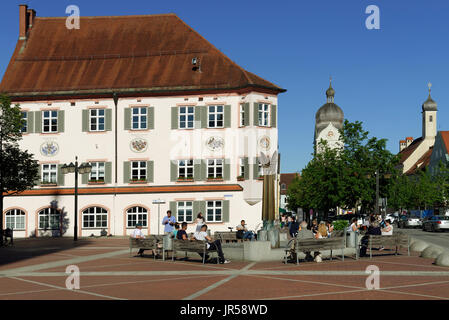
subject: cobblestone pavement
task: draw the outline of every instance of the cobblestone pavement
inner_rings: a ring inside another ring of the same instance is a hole
[[[435,266],[432,259],[423,259],[416,255],[408,256],[403,252],[398,256],[391,255],[388,250],[376,253],[373,259],[364,258],[357,261],[348,257],[344,262],[339,260],[325,260],[321,263],[284,264],[280,261],[255,263],[251,262],[235,261],[225,265],[208,264],[202,265],[199,259],[192,258],[188,261],[169,261],[155,260],[149,256],[143,258],[130,256],[127,239],[81,239],[75,247],[70,239],[34,239],[15,242],[15,248],[0,248],[0,300],[15,299],[34,299],[49,300],[72,299],[175,299],[184,300],[231,299],[235,300],[324,299],[401,299],[426,299],[449,300],[449,268]],[[70,265],[77,265],[80,271],[80,290],[68,290],[65,285],[67,277],[66,268]],[[368,275],[365,269],[372,264],[380,269],[380,288],[376,290],[368,290],[365,285]]]

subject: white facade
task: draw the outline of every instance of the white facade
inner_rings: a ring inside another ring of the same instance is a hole
[[[20,195],[5,198],[5,213],[10,212],[10,221],[14,209],[18,209],[25,214],[25,228],[15,228],[15,237],[59,235],[61,227],[63,236],[73,236],[74,206],[74,174],[61,175],[61,165],[73,162],[77,155],[79,163],[88,162],[94,164],[99,173],[98,177],[79,176],[78,229],[79,236],[99,235],[103,228],[110,234],[120,236],[129,234],[133,228],[133,214],[146,217],[147,224],[143,232],[154,234],[163,232],[162,219],[169,208],[178,217],[180,207],[191,219],[187,222],[194,222],[197,214],[201,209],[212,232],[226,230],[239,224],[241,219],[245,219],[250,229],[255,229],[261,220],[262,181],[259,177],[257,158],[261,151],[270,155],[278,149],[277,114],[277,96],[253,92],[243,95],[233,93],[216,95],[126,98],[119,98],[116,106],[113,99],[28,102],[20,102],[28,120],[28,133],[24,133],[20,146],[34,154],[40,165],[40,185]],[[53,206],[53,213],[63,212],[54,218],[63,224],[54,230],[45,222],[52,217],[38,214]],[[187,120],[194,120],[193,128],[179,128],[185,124],[180,116],[182,107],[187,107]],[[57,132],[45,133],[47,120],[57,122]],[[219,128],[209,128],[208,120],[214,112],[216,117]],[[178,166],[180,160],[194,160],[185,165],[181,175]],[[151,203],[158,198],[167,202],[160,206],[160,217],[157,205]],[[210,166],[209,160],[219,159],[217,167]],[[215,212],[216,222],[208,218],[208,213]],[[211,174],[221,175],[223,179],[209,179]],[[136,207],[133,212],[128,219],[127,210]],[[133,165],[140,166],[141,171],[133,170]],[[43,180],[57,183],[42,185]],[[193,231],[194,225],[190,223],[188,231]],[[137,130],[132,129],[134,125],[143,127]]]
[[[329,125],[319,133],[318,137],[317,137],[315,145],[317,146],[317,153],[323,152],[322,151],[320,145],[321,140],[323,140],[327,142],[327,146],[331,149],[338,149],[342,147],[343,145],[341,141],[340,140],[340,131],[331,123],[329,123]]]

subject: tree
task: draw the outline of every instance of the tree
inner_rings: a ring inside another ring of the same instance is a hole
[[[346,119],[340,134],[341,146],[330,149],[325,141],[319,142],[317,149],[321,152],[315,152],[313,158],[302,171],[300,178],[295,180],[289,187],[287,193],[289,209],[295,211],[299,207],[306,209],[314,208],[326,214],[331,210],[338,207],[351,208],[357,208],[360,204],[363,210],[368,210],[374,207],[376,195],[376,181],[375,174],[380,171],[380,196],[387,196],[389,180],[385,176],[396,173],[395,167],[398,162],[398,158],[386,149],[386,140],[373,137],[369,138],[369,132],[364,130],[361,122],[350,122]]]
[[[22,130],[24,123],[19,105],[11,106],[11,100],[6,95],[0,95],[0,188],[0,245],[3,244],[3,203],[4,197],[22,192],[33,187],[38,174],[38,166],[37,161],[33,159],[33,155],[26,150],[21,150],[18,143],[22,137]]]

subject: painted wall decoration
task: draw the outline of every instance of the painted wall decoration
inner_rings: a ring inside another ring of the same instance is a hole
[[[223,149],[224,145],[224,140],[222,137],[216,136],[215,136],[208,138],[206,141],[206,145],[209,150],[214,151],[218,151]]]
[[[264,136],[259,139],[259,144],[260,148],[261,148],[265,150],[269,150],[271,145],[270,138],[268,136]]]
[[[47,141],[43,143],[42,143],[40,147],[40,153],[44,156],[48,157],[52,157],[58,154],[59,150],[59,145],[54,141]]]
[[[148,148],[148,141],[142,138],[135,138],[137,139],[133,139],[130,143],[130,147],[131,151],[138,153],[140,153],[145,152]]]

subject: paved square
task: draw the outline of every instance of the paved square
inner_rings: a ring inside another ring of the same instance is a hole
[[[233,261],[227,265],[201,264],[199,256],[188,261],[155,260],[149,256],[143,258],[130,256],[127,239],[90,239],[80,239],[75,246],[71,239],[29,239],[17,241],[14,247],[0,249],[0,300],[19,299],[60,300],[83,299],[123,300],[121,299],[190,300],[229,299],[236,300],[345,299],[385,299],[389,300],[420,299],[449,300],[449,268],[435,266],[432,259],[424,259],[414,255],[377,255],[372,259],[364,258],[358,261],[347,257],[344,262],[339,260],[325,260],[321,263],[284,264],[280,261],[254,263],[242,261]],[[74,264],[80,268],[80,289],[72,291],[66,288],[66,267]],[[365,271],[368,265],[376,265],[380,271],[380,290],[368,290],[365,285],[368,275]]]

